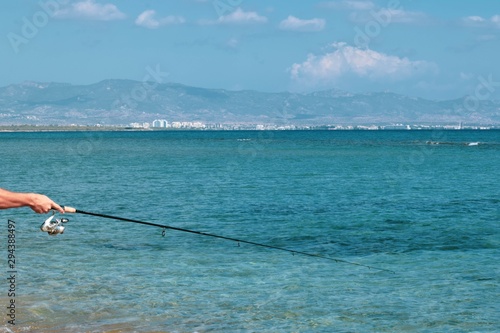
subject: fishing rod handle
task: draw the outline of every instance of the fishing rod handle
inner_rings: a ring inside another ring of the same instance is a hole
[[[63,210],[67,213],[76,213],[77,210],[75,208],[68,206],[63,206]]]

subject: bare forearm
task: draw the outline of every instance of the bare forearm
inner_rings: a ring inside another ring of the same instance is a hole
[[[0,189],[0,209],[14,208],[26,206],[30,206],[30,202],[33,200],[30,197],[30,193],[20,193],[8,191],[9,190]]]
[[[13,192],[0,188],[0,209],[16,208],[21,207],[30,207],[34,211],[38,213],[45,213],[53,209],[63,212],[62,208],[45,195],[34,193],[27,193]]]

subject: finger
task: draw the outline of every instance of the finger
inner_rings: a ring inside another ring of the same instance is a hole
[[[59,205],[57,203],[53,203],[51,208],[57,210],[59,212],[64,214],[65,212],[63,208]]]
[[[31,207],[31,208],[35,213],[40,214],[48,212],[48,210],[43,209],[45,208],[35,207]]]

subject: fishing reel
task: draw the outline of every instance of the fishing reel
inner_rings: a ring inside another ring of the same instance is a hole
[[[46,232],[50,235],[54,236],[58,234],[62,234],[66,228],[61,224],[69,222],[69,219],[65,218],[58,219],[54,219],[55,215],[55,211],[54,210],[52,216],[45,220],[45,221],[41,226],[41,231]]]

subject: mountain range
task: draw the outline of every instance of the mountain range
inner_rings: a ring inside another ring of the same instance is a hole
[[[406,96],[388,92],[360,93],[350,93],[337,90],[330,90],[307,93],[294,93],[290,92],[270,93],[247,90],[239,91],[200,88],[174,83],[143,82],[130,80],[105,80],[91,85],[76,85],[61,83],[26,82],[0,87],[0,125],[20,124],[39,125],[96,125],[125,125],[135,122],[151,122],[156,119],[165,119],[169,121],[197,121],[207,123],[272,124],[277,125],[385,124],[408,123],[433,124],[455,124],[461,122],[471,124],[500,124],[500,101],[492,100],[482,100],[469,96],[452,100],[436,101]]]

